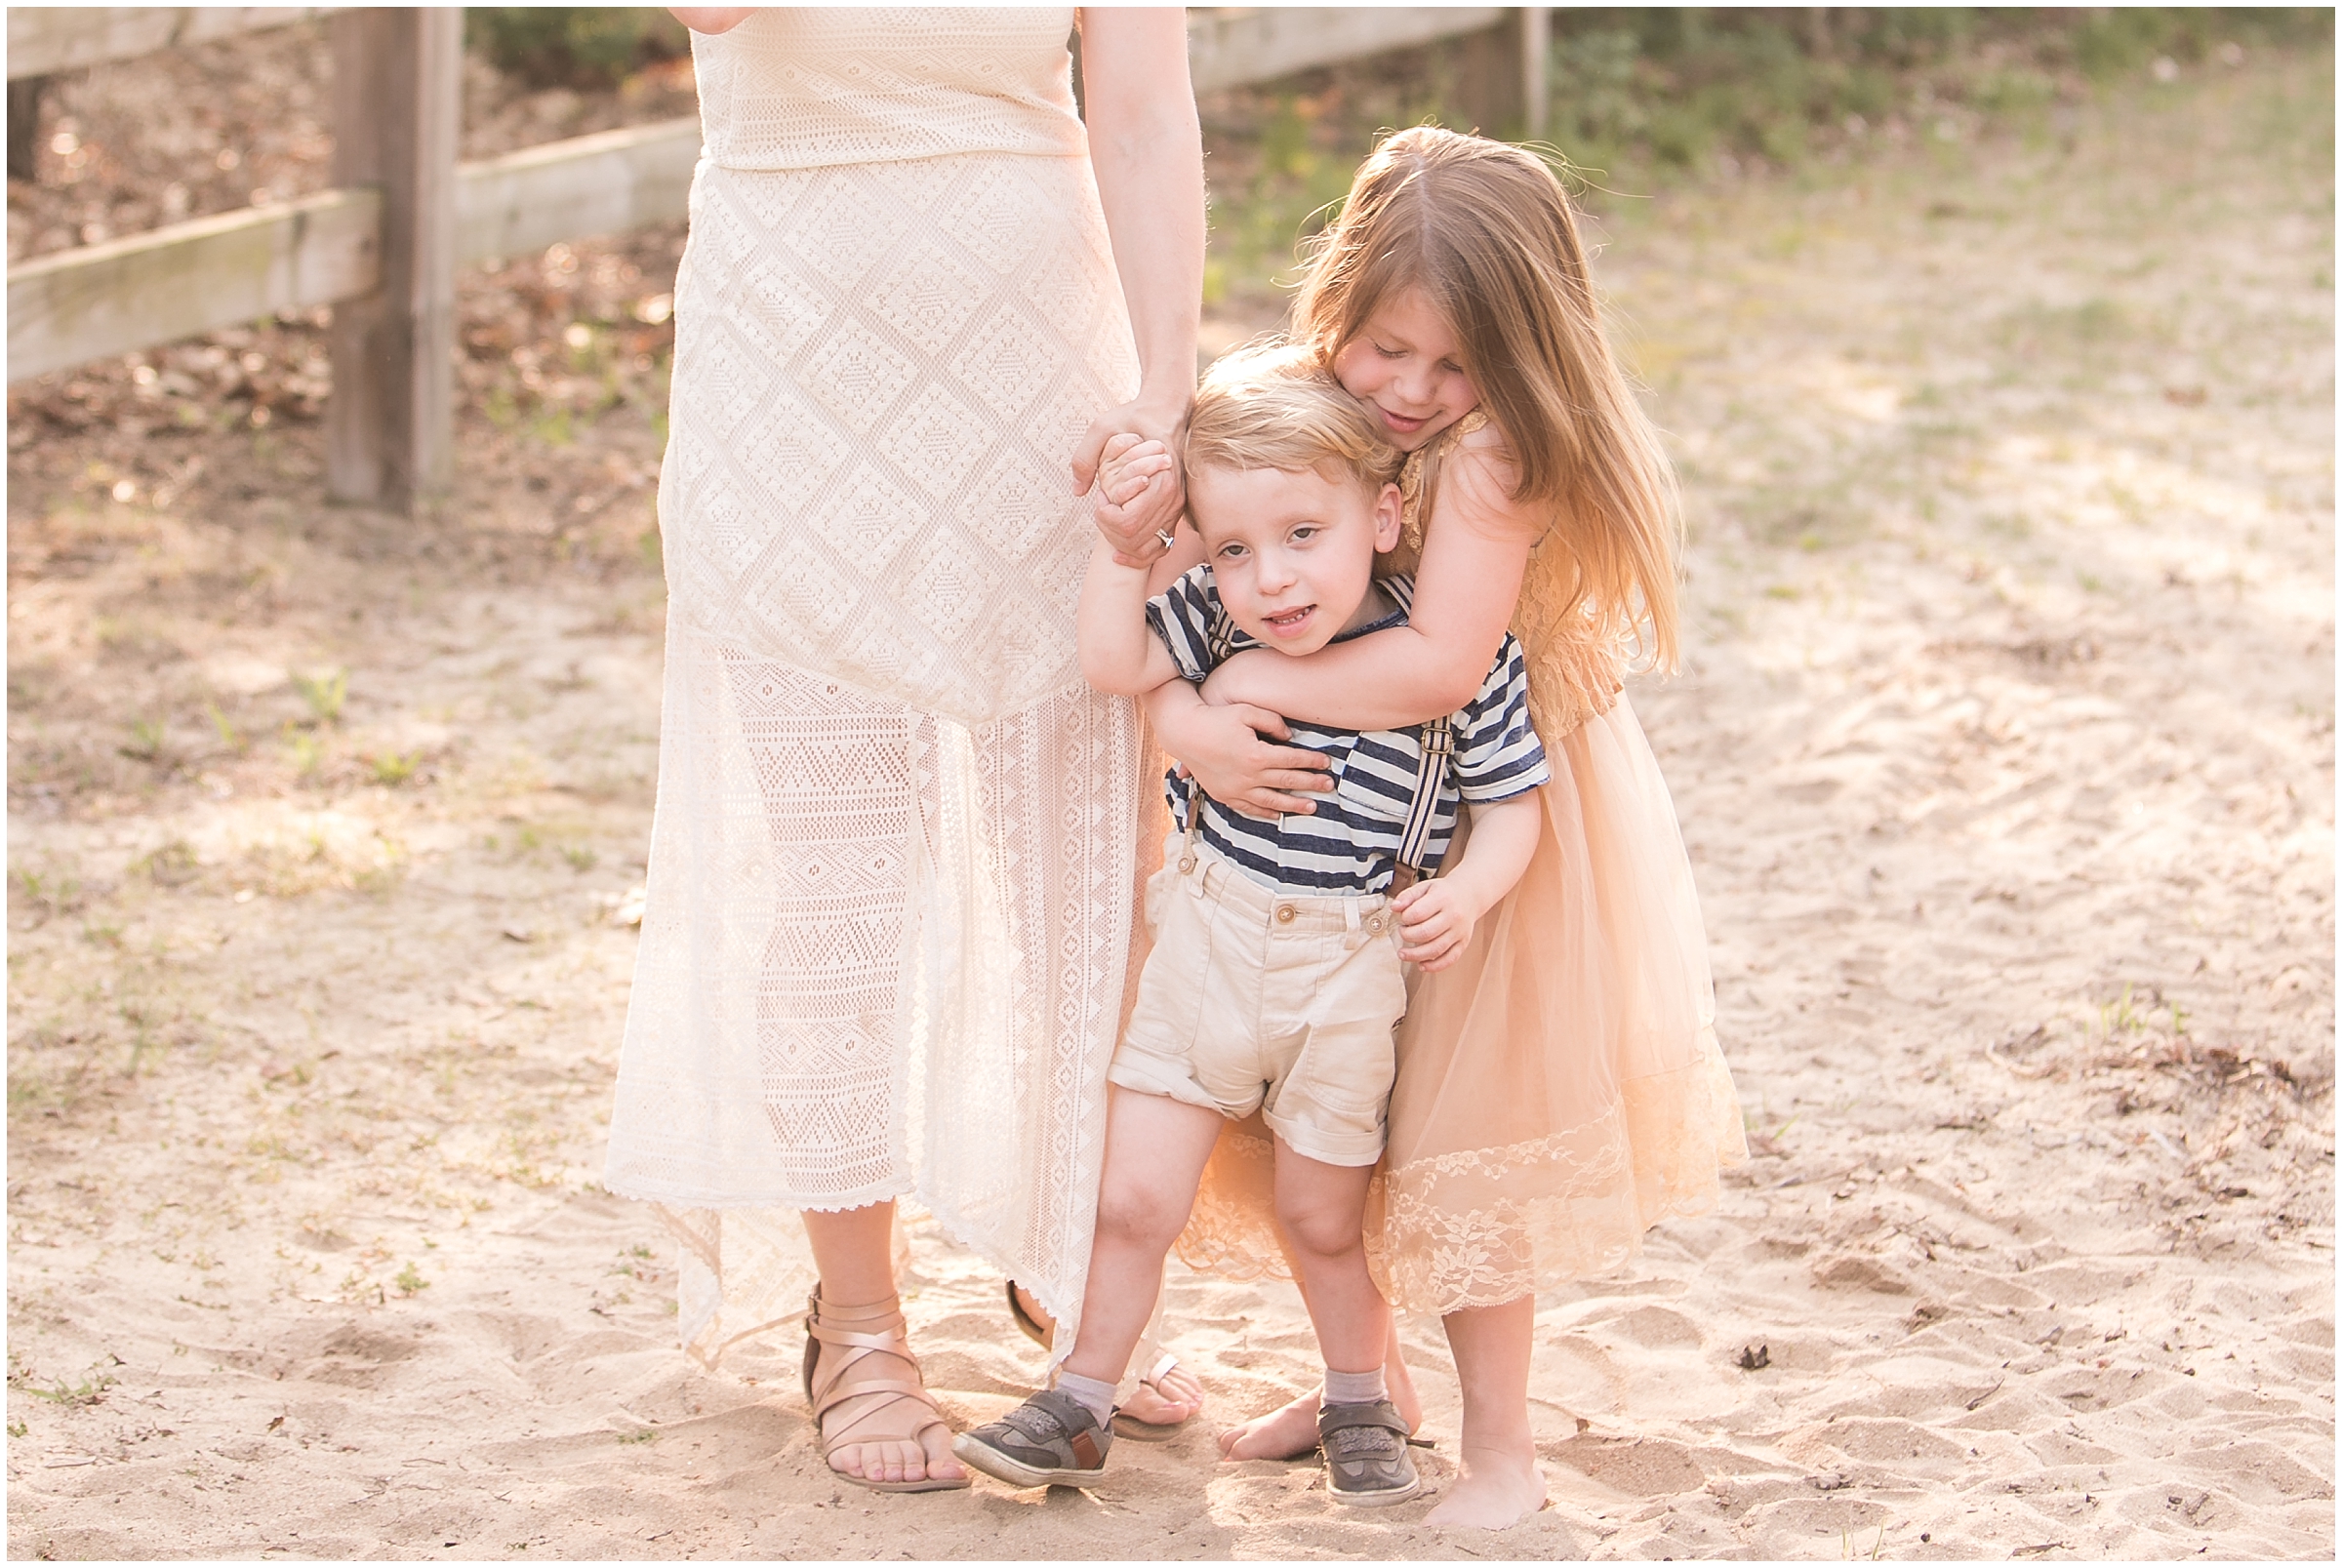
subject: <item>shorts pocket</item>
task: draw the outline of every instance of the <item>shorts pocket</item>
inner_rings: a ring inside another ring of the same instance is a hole
[[[1174,858],[1149,878],[1143,890],[1142,909],[1146,927],[1151,936],[1159,932],[1167,900],[1176,889],[1181,876]]]

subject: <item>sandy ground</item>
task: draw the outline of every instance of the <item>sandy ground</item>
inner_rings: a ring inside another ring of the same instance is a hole
[[[1460,1537],[1331,1506],[1308,1464],[1213,1465],[1207,1426],[1281,1401],[1314,1365],[1292,1291],[1175,1276],[1171,1308],[1213,1407],[1174,1443],[1125,1446],[1095,1490],[879,1498],[828,1478],[784,1343],[706,1376],[673,1347],[671,1250],[652,1217],[596,1186],[652,791],[661,592],[639,549],[655,433],[619,406],[569,448],[542,422],[474,428],[459,503],[421,524],[318,506],[313,423],[151,436],[160,480],[93,428],[11,442],[9,1549],[14,1556],[2332,1557],[2332,118],[2329,60],[2194,77],[2002,144],[1958,144],[1791,182],[1613,203],[1604,267],[1683,465],[1692,515],[1689,668],[1634,692],[1676,792],[1714,935],[1722,1028],[1757,1151],[1711,1217],[1666,1224],[1623,1273],[1541,1299],[1533,1393],[1555,1506],[1505,1535]],[[932,1383],[956,1421],[986,1419],[1030,1387],[1041,1357],[1007,1327],[989,1270],[914,1224],[909,1307]],[[1443,1475],[1457,1409],[1435,1323],[1409,1328]]]

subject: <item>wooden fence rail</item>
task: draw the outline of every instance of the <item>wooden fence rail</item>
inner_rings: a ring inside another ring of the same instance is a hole
[[[329,409],[328,480],[337,498],[403,505],[444,484],[448,470],[454,267],[682,216],[702,141],[696,117],[570,139],[473,163],[453,162],[459,11],[347,7],[333,12],[337,78],[337,188],[314,196],[180,223],[10,266],[8,378],[12,382],[274,314],[337,304],[335,407]],[[1541,131],[1547,7],[1197,8],[1189,17],[1191,73],[1199,92],[1277,78],[1310,67],[1459,36],[1473,39],[1533,136]],[[11,8],[8,75],[15,80],[299,20],[329,8]]]

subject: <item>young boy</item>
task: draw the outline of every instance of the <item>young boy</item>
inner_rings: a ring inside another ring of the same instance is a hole
[[[1364,734],[1292,723],[1292,743],[1328,755],[1338,786],[1310,813],[1264,821],[1229,811],[1176,772],[1165,783],[1177,829],[1146,899],[1154,936],[1130,1025],[1114,1059],[1097,1225],[1077,1341],[1052,1387],[954,1442],[964,1462],[1015,1485],[1086,1484],[1104,1470],[1115,1389],[1157,1299],[1165,1255],[1185,1225],[1221,1124],[1260,1111],[1274,1136],[1275,1209],[1327,1366],[1319,1423],[1331,1497],[1348,1504],[1400,1503],[1419,1490],[1401,1421],[1383,1387],[1388,1310],[1366,1268],[1361,1219],[1394,1075],[1393,1030],[1407,1005],[1401,960],[1443,968],[1526,867],[1539,832],[1534,789],[1550,776],[1528,714],[1522,653],[1509,634],[1479,693],[1445,725]],[[1373,576],[1374,555],[1394,545],[1400,529],[1399,461],[1362,408],[1296,350],[1265,348],[1221,360],[1200,385],[1183,444],[1190,511],[1206,560],[1151,600],[1148,571],[1119,564],[1103,542],[1094,550],[1078,615],[1084,675],[1103,691],[1138,696],[1175,678],[1198,681],[1231,653],[1262,646],[1301,658],[1334,641],[1404,623],[1412,582]],[[1453,872],[1388,896],[1401,863],[1437,867],[1462,800],[1474,808],[1469,843]],[[1168,458],[1153,442],[1120,454],[1105,477],[1110,492]]]

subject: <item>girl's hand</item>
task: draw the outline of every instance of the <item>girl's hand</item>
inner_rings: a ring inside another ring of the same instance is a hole
[[[1148,695],[1144,702],[1159,741],[1215,801],[1241,814],[1267,821],[1284,813],[1314,814],[1309,795],[1334,789],[1327,757],[1306,748],[1273,744],[1267,737],[1289,740],[1290,732],[1283,718],[1270,710],[1242,704],[1207,705],[1197,699],[1193,687],[1176,680]]]
[[[1151,476],[1147,486],[1123,503],[1102,493],[1094,505],[1094,518],[1121,565],[1147,567],[1169,548],[1167,541],[1185,505],[1184,484],[1176,462],[1166,462],[1163,471]],[[1076,450],[1071,463],[1074,495],[1089,494],[1098,476],[1108,443],[1124,434],[1134,435],[1142,442],[1161,442],[1166,451],[1186,414],[1187,396],[1144,395],[1139,399],[1104,414],[1092,423]]]
[[[1400,919],[1401,960],[1415,962],[1428,974],[1451,966],[1461,954],[1481,912],[1466,894],[1445,880],[1417,881],[1391,901]]]

